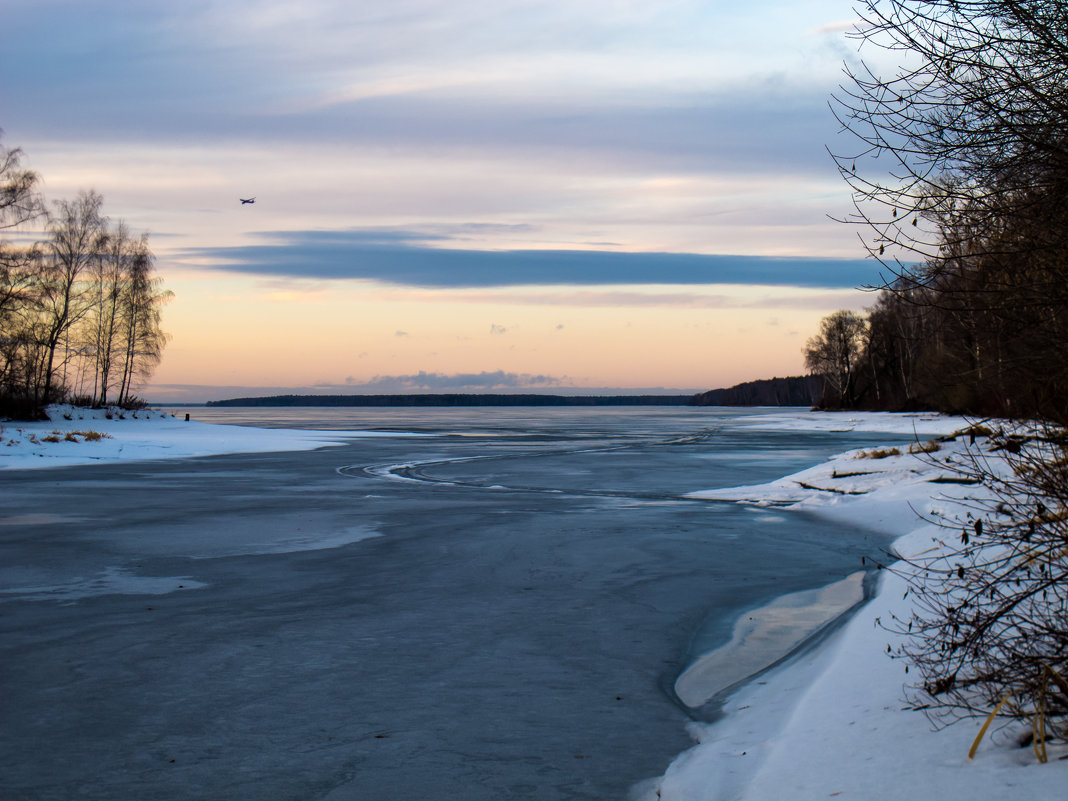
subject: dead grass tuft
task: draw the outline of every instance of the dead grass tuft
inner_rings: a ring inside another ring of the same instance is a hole
[[[908,451],[911,454],[929,454],[939,451],[941,448],[940,444],[935,440],[931,440],[925,443],[918,443],[918,442],[910,444]]]
[[[854,458],[859,459],[881,459],[893,456],[901,456],[901,451],[897,448],[888,448],[884,449],[875,449],[871,451],[863,451],[857,454]]]
[[[108,439],[112,438],[111,435],[93,430],[86,431],[76,431],[71,433],[83,437],[85,441],[95,442],[104,439]]]

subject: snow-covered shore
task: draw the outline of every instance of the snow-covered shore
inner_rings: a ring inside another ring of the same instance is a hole
[[[253,428],[242,426],[210,424],[184,420],[156,410],[128,411],[78,408],[65,405],[55,405],[48,408],[49,421],[30,422],[14,421],[0,422],[0,470],[54,467],[123,461],[137,461],[168,458],[184,458],[225,454],[307,450],[340,444],[354,438],[383,436],[375,431],[319,431]]]
[[[1038,764],[1031,749],[1017,746],[1020,729],[1008,729],[986,736],[973,761],[966,756],[982,722],[968,721],[936,731],[922,713],[905,707],[903,687],[908,679],[903,662],[890,659],[886,650],[898,640],[877,621],[909,618],[911,597],[905,598],[906,582],[892,571],[884,571],[876,596],[822,644],[758,677],[726,700],[724,718],[714,724],[691,724],[691,732],[698,744],[675,760],[660,781],[644,786],[640,797],[665,801],[806,801],[831,798],[894,801],[919,798],[946,801],[1005,798],[1060,798],[1068,778],[1068,746],[1052,748],[1048,764]],[[843,524],[899,535],[893,548],[901,557],[938,547],[944,531],[924,518],[959,511],[954,500],[982,490],[931,481],[947,471],[947,460],[959,459],[967,438],[960,438],[924,455],[846,452],[827,462],[767,484],[694,493],[695,497],[799,508]],[[824,415],[819,426],[909,432],[914,422],[917,438],[950,433],[967,425],[961,418],[901,416],[890,425],[878,415]],[[778,422],[763,417],[754,423],[795,427],[802,421],[788,417]]]
[[[1067,749],[1050,748],[1050,764],[1038,765],[1030,749],[1017,748],[1009,730],[985,740],[972,762],[966,755],[980,723],[964,723],[936,732],[922,713],[903,708],[904,663],[887,658],[886,649],[895,639],[875,621],[909,614],[901,578],[886,571],[876,596],[821,644],[750,681],[725,702],[725,718],[714,724],[691,724],[697,745],[679,756],[661,778],[643,784],[637,795],[644,801],[805,801],[830,797],[871,801],[928,798],[944,801],[1028,797],[1060,798],[1068,775]],[[965,445],[962,441],[940,443],[938,451],[921,457],[904,453],[874,458],[853,451],[767,484],[694,493],[698,497],[765,506],[791,506],[849,525],[899,536],[894,546],[900,554],[916,553],[936,545],[941,531],[920,516],[952,509],[952,498],[977,489],[930,482]],[[54,407],[51,422],[0,424],[0,470],[233,453],[312,449],[379,434],[367,431],[336,432],[265,429],[188,422],[158,412],[110,413]],[[791,410],[741,419],[741,425],[780,430],[868,431],[913,435],[920,441],[965,427],[967,421],[933,415],[815,414]]]

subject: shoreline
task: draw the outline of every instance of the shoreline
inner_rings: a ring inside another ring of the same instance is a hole
[[[340,445],[353,439],[385,435],[375,431],[327,431],[288,429],[269,429],[181,420],[171,414],[154,409],[127,411],[74,407],[65,404],[50,406],[47,411],[50,419],[45,421],[0,421],[0,470],[37,469],[117,462],[199,457],[237,453],[258,453],[309,450]]]
[[[940,444],[938,455],[921,457],[903,453],[875,459],[861,452],[845,452],[824,463],[766,484],[690,493],[695,497],[753,505],[796,508],[835,523],[873,529],[896,536],[889,549],[890,570],[881,570],[874,594],[811,648],[804,647],[737,684],[726,694],[722,717],[714,723],[691,723],[687,727],[696,744],[673,761],[663,776],[634,788],[631,801],[766,801],[771,798],[810,801],[832,797],[868,801],[911,801],[917,797],[956,801],[998,797],[1060,797],[1068,770],[1068,744],[1054,745],[1048,765],[1037,764],[1030,749],[1017,746],[1020,727],[1009,727],[985,736],[973,761],[966,754],[983,721],[968,719],[940,730],[904,700],[904,687],[911,679],[904,663],[887,655],[902,638],[882,627],[879,620],[908,620],[915,609],[906,581],[897,571],[900,558],[938,547],[944,530],[923,519],[959,511],[959,502],[983,488],[937,483],[940,462],[949,462],[963,445],[950,441]],[[949,435],[968,424],[962,418],[942,418],[948,430],[924,433]]]

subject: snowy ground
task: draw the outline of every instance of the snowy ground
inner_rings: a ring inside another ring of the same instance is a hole
[[[691,732],[698,744],[675,760],[662,778],[643,784],[636,797],[666,801],[803,801],[832,798],[884,801],[935,797],[941,801],[1061,796],[1068,777],[1068,749],[1050,749],[1050,764],[1038,765],[1030,749],[1016,748],[1011,730],[986,739],[972,762],[966,755],[980,723],[964,723],[936,732],[922,713],[903,708],[904,663],[886,657],[894,638],[874,621],[909,614],[901,578],[886,572],[876,597],[822,644],[760,676],[727,699],[724,719],[714,724],[692,724]],[[313,449],[377,433],[269,430],[188,422],[158,412],[110,413],[54,407],[49,423],[0,422],[0,470],[233,453]],[[952,509],[952,497],[975,489],[929,482],[943,471],[938,464],[964,447],[960,439],[925,457],[903,454],[873,460],[851,452],[769,484],[701,492],[694,495],[762,506],[792,506],[848,524],[902,535],[894,545],[899,554],[916,553],[937,545],[940,530],[919,516]],[[962,428],[966,421],[930,415],[814,414],[792,410],[744,419],[742,424],[781,430],[869,431],[914,434],[919,441]]]
[[[906,708],[904,663],[889,659],[886,646],[896,646],[896,638],[876,623],[893,615],[907,619],[911,610],[903,578],[885,571],[876,597],[821,646],[771,670],[730,697],[725,706],[726,718],[714,724],[692,724],[691,733],[699,744],[679,757],[658,783],[645,787],[641,797],[666,801],[805,801],[831,798],[891,801],[922,798],[944,801],[1014,798],[1061,798],[1068,775],[1068,747],[1051,751],[1049,764],[1038,764],[1031,749],[1017,747],[1018,729],[1005,729],[985,738],[973,761],[967,755],[981,722],[966,722],[936,731],[922,713]],[[845,523],[902,535],[893,546],[902,557],[936,547],[944,531],[920,517],[935,514],[954,515],[956,499],[978,490],[957,485],[930,483],[964,447],[964,437],[924,457],[909,454],[865,459],[860,452],[847,452],[823,464],[768,484],[695,493],[696,497],[726,499],[763,506],[792,506]],[[960,419],[900,415],[890,422],[880,415],[821,415],[824,430],[914,430],[918,437],[952,433],[966,424]],[[758,425],[805,426],[810,419],[785,414],[782,420],[757,419]]]
[[[107,462],[207,456],[216,454],[306,450],[333,445],[356,438],[385,435],[375,431],[319,431],[268,429],[191,422],[154,410],[132,411],[87,409],[55,404],[48,409],[50,421],[28,422],[14,421],[0,422],[0,470],[54,467]],[[391,431],[388,436],[401,436]]]

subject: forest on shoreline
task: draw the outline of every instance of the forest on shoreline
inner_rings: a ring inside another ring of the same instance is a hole
[[[826,317],[804,350],[807,368],[825,379],[821,407],[892,410],[935,409],[950,413],[1068,423],[1068,95],[1068,13],[1063,2],[891,2],[866,3],[866,16],[853,37],[874,49],[893,52],[912,66],[888,72],[859,66],[847,71],[848,81],[833,99],[832,108],[856,149],[833,154],[841,176],[852,190],[854,211],[844,222],[855,226],[870,257],[878,261],[886,280],[866,314],[843,310]]]
[[[364,395],[283,395],[236,398],[205,402],[208,407],[446,407],[473,406],[572,406],[795,406],[810,407],[819,400],[823,384],[817,376],[801,376],[744,382],[728,388],[716,389],[692,395],[581,395],[478,393],[423,393]]]

